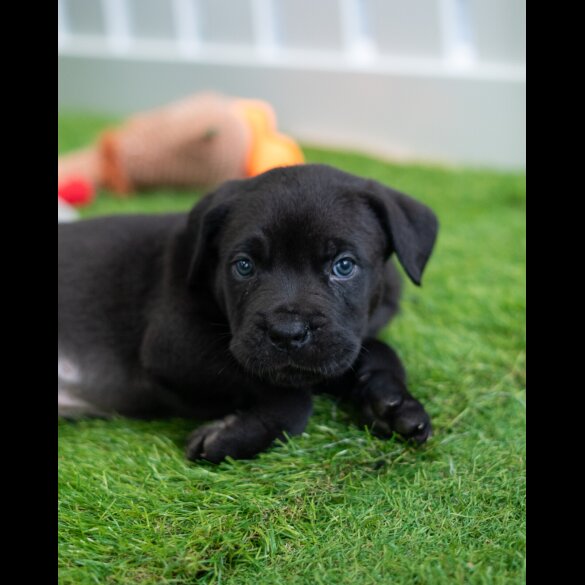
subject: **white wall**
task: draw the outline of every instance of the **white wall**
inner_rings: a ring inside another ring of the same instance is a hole
[[[158,105],[197,90],[215,89],[234,95],[265,98],[275,106],[281,127],[302,141],[358,149],[411,159],[450,162],[506,168],[525,167],[525,0],[59,0],[59,102],[61,109],[90,110],[122,114]]]

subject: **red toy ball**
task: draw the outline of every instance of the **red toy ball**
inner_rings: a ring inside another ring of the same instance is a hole
[[[73,178],[58,186],[58,196],[68,203],[74,206],[81,206],[89,204],[93,200],[95,193],[93,185],[84,179],[82,178]]]

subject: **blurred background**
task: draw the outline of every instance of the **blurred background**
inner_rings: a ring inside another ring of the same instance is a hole
[[[230,95],[265,99],[275,108],[280,128],[304,144],[353,149],[398,160],[449,163],[519,171],[525,168],[525,74],[526,0],[58,0],[59,104],[60,112],[96,112],[117,117],[161,105],[199,91],[211,89]]]

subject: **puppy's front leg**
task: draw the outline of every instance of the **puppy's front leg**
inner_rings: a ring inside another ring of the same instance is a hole
[[[420,402],[411,395],[407,389],[405,371],[395,351],[383,342],[373,339],[368,339],[362,345],[362,350],[353,368],[342,377],[321,386],[320,390],[340,397],[353,403],[358,408],[362,424],[370,426],[376,435],[389,436],[396,432],[406,438],[422,443],[428,439],[431,434],[431,425],[429,417]]]
[[[190,436],[187,443],[186,456],[191,460],[202,459],[217,463],[229,456],[235,459],[248,459],[265,450],[277,439],[284,439],[286,434],[293,435],[302,434],[312,410],[312,399],[309,391],[271,388],[268,393],[263,392],[256,405],[248,410],[229,415],[222,419],[199,427]]]
[[[393,349],[381,341],[370,339],[363,344],[363,348],[355,368],[356,372],[355,379],[350,395],[352,400],[358,407],[366,424],[370,425],[375,433],[388,436],[395,432],[406,438],[421,443],[425,442],[431,434],[430,418],[419,401],[412,396],[407,389],[405,370]]]

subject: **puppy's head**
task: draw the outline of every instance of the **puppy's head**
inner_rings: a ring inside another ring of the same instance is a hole
[[[290,386],[306,385],[343,374],[356,359],[371,316],[381,301],[384,264],[394,252],[410,278],[418,285],[437,235],[437,220],[431,210],[407,196],[373,181],[365,180],[324,165],[303,165],[276,169],[254,178],[226,183],[196,206],[190,216],[193,251],[188,280],[191,286],[212,286],[215,297],[227,317],[231,332],[230,351],[246,370],[277,385]]]

